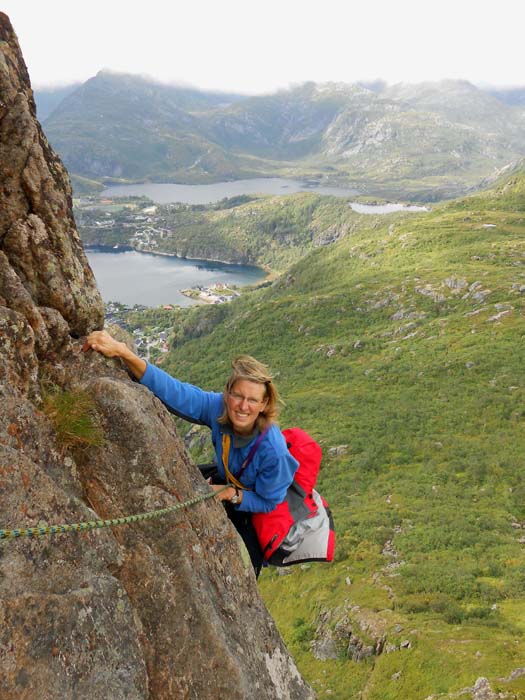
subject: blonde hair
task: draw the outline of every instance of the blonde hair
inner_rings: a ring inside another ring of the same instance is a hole
[[[231,391],[235,383],[239,380],[247,380],[265,386],[265,394],[264,399],[266,403],[264,410],[260,412],[256,420],[257,427],[261,431],[276,421],[279,411],[279,402],[281,402],[278,392],[273,382],[273,378],[269,371],[268,367],[249,355],[238,355],[231,363],[232,371],[227,381],[223,391],[223,412],[217,421],[222,424],[229,424],[230,422],[227,411],[227,403],[228,395]]]

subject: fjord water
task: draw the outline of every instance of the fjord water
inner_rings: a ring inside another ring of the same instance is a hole
[[[282,195],[305,191],[313,192],[317,194],[345,197],[355,196],[358,192],[353,189],[324,186],[312,183],[280,178],[257,178],[200,185],[193,185],[154,183],[149,183],[133,185],[121,185],[109,187],[100,194],[105,197],[146,196],[159,204],[178,202],[189,204],[208,204],[217,202],[227,197],[232,197],[242,195],[259,194]]]
[[[201,260],[190,260],[133,251],[119,252],[94,249],[86,251],[104,301],[118,301],[129,305],[140,304],[151,306],[170,304],[188,306],[196,302],[181,294],[180,290],[200,285],[205,287],[217,282],[243,286],[256,283],[265,277],[265,272],[259,268],[247,266],[231,265]],[[358,194],[355,190],[332,187],[279,178],[260,178],[202,185],[187,185],[154,183],[108,187],[101,196],[111,197],[128,196],[146,196],[158,203],[182,202],[188,204],[211,204],[224,198],[247,194],[262,194],[283,195],[303,191],[349,198]],[[401,204],[363,205],[351,202],[350,206],[358,213],[385,214],[397,211],[425,211],[425,207],[406,206]]]
[[[180,290],[200,285],[208,286],[219,281],[240,286],[253,284],[262,280],[266,274],[262,269],[256,267],[226,264],[201,260],[190,260],[131,251],[117,253],[92,249],[86,251],[104,301],[118,301],[129,305],[138,304],[153,306],[165,304],[176,304],[180,306],[188,306],[196,302],[181,294]],[[356,190],[324,186],[281,178],[259,178],[202,185],[188,185],[155,183],[107,187],[100,195],[105,197],[146,196],[159,204],[178,202],[189,204],[210,204],[226,198],[246,194],[260,194],[283,195],[303,191],[310,191],[322,194],[346,197],[355,196]]]
[[[199,285],[208,286],[216,282],[223,282],[231,285],[246,286],[263,280],[266,274],[261,268],[198,260],[183,259],[171,256],[156,255],[134,251],[116,252],[88,249],[86,253],[104,301],[117,301],[129,305],[140,304],[146,306],[155,306],[169,304],[188,306],[196,302],[181,294],[180,290]]]

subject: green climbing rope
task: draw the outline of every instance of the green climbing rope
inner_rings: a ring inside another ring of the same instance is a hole
[[[195,505],[213,497],[227,488],[227,484],[223,489],[204,494],[168,507],[156,510],[123,517],[103,520],[94,520],[70,524],[64,524],[24,528],[0,529],[0,540],[10,540],[22,537],[38,537],[57,534],[82,532],[109,527],[129,524],[161,517],[182,509]]]

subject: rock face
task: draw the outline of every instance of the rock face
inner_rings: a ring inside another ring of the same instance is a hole
[[[103,305],[91,270],[85,256],[72,214],[71,189],[67,172],[47,141],[35,117],[35,106],[27,72],[15,35],[7,17],[0,13],[0,251],[0,300],[3,305],[24,315],[34,332],[37,349],[40,355],[59,346],[66,330],[80,335],[103,323]],[[57,311],[69,328],[58,318]]]
[[[188,458],[165,407],[144,388],[131,381],[122,368],[100,356],[82,353],[78,337],[103,324],[103,306],[74,224],[68,175],[42,134],[36,119],[28,75],[8,18],[0,13],[0,525],[3,529],[116,517],[172,505],[209,489]],[[298,673],[260,597],[250,564],[244,558],[239,538],[216,501],[210,500],[161,519],[84,534],[0,541],[0,687],[2,700],[103,700],[202,700],[262,698],[300,700],[315,697]],[[88,395],[92,403],[90,413],[104,439],[87,446],[66,447],[41,396],[44,387],[62,396]]]

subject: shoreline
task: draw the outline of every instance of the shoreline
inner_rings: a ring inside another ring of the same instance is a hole
[[[133,246],[125,245],[120,245],[116,248],[113,246],[106,246],[102,244],[84,244],[85,251],[91,250],[93,252],[102,252],[118,254],[120,252],[135,252],[165,257],[171,257],[190,262],[201,263],[218,263],[226,265],[231,265],[248,267],[252,267],[261,270],[265,273],[265,277],[260,282],[267,281],[275,278],[277,274],[266,265],[257,265],[247,262],[238,262],[226,260],[222,260],[218,258],[193,258],[163,251],[158,251],[146,249],[141,249]]]

